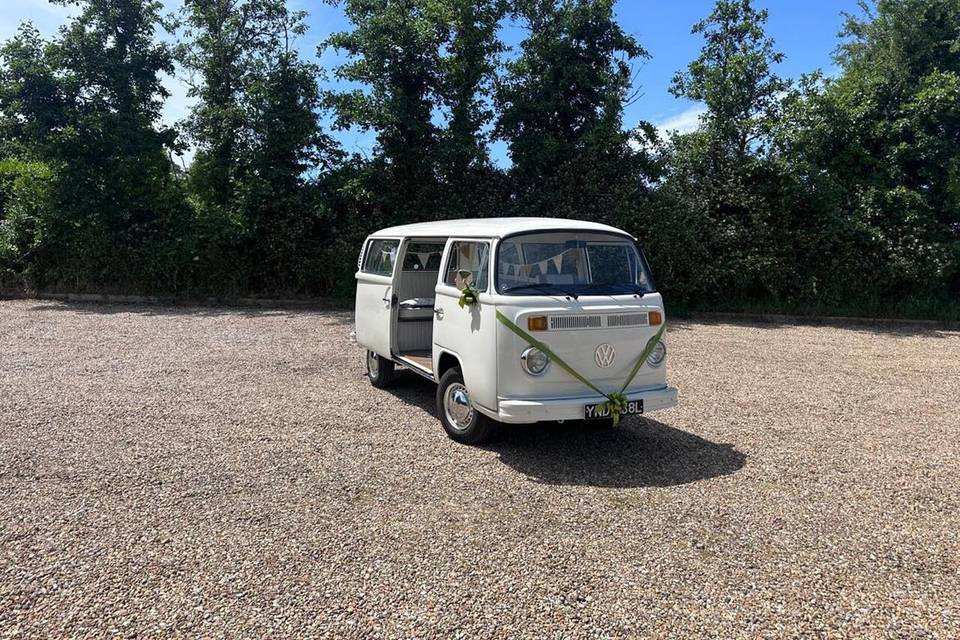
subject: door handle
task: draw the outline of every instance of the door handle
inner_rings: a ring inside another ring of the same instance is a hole
[[[436,316],[438,320],[442,320],[444,315],[444,311],[443,308],[437,307],[434,308],[434,313]]]

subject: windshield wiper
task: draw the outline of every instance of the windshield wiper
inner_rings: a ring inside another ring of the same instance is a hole
[[[554,292],[558,292],[577,301],[578,296],[565,290],[561,287],[557,285],[549,283],[529,283],[525,284],[515,285],[504,289],[502,293],[507,293],[523,289],[533,289],[549,295],[551,292],[551,288]]]
[[[641,298],[651,292],[635,283],[593,283],[592,287],[617,287],[625,289],[629,292],[639,296]]]

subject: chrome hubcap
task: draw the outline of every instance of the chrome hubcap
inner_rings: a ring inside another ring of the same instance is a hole
[[[446,388],[444,395],[444,406],[447,419],[453,428],[459,431],[465,430],[470,426],[474,414],[474,410],[470,403],[469,396],[466,387],[460,383],[453,383]]]
[[[369,373],[372,378],[378,378],[379,363],[379,359],[377,355],[372,352],[368,352],[367,357],[367,364]]]

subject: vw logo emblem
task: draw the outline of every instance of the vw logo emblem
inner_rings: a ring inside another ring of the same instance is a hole
[[[615,348],[609,344],[605,343],[600,345],[596,348],[595,355],[595,360],[597,365],[602,368],[606,368],[612,365],[616,356]]]

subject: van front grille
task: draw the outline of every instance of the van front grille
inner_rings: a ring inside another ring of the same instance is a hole
[[[638,313],[616,314],[578,314],[549,316],[549,330],[573,330],[599,328],[624,328],[649,326],[649,317],[647,311]]]
[[[634,314],[629,314],[607,315],[607,327],[618,327],[647,326],[649,323],[649,318],[647,313],[638,313]]]
[[[560,330],[594,328],[598,328],[602,326],[602,316],[596,315],[564,315],[560,316],[549,316],[550,330]]]

